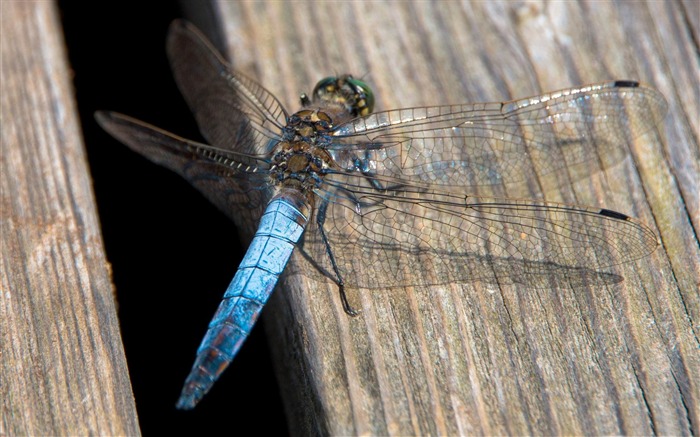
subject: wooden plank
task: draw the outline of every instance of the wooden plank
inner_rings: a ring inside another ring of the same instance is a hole
[[[264,317],[278,365],[291,427],[296,434],[667,434],[698,434],[700,363],[698,336],[700,259],[696,234],[698,226],[698,62],[688,22],[696,3],[557,2],[495,2],[395,3],[362,2],[325,4],[301,3],[219,2],[221,21],[235,67],[260,81],[293,110],[300,92],[309,90],[320,77],[347,71],[365,77],[375,91],[379,109],[516,98],[591,82],[614,79],[638,79],[660,90],[669,99],[670,112],[659,132],[653,131],[631,145],[631,160],[548,195],[549,200],[609,207],[634,215],[655,229],[662,245],[648,258],[620,267],[623,284],[573,289],[560,284],[552,290],[532,292],[510,286],[492,288],[481,284],[384,292],[361,291],[353,297],[364,313],[351,319],[342,312],[335,286],[307,278],[308,267],[298,256]]]
[[[13,2],[1,4],[1,52],[0,108],[2,145],[0,180],[2,190],[0,276],[0,435],[139,435],[140,431],[119,331],[109,267],[105,258],[81,136],[57,11],[54,2]]]

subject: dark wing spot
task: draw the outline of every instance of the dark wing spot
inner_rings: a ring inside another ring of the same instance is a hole
[[[600,215],[625,221],[629,219],[629,216],[626,215],[618,212],[606,209],[601,209],[599,213]]]
[[[633,81],[621,80],[619,81],[615,81],[614,84],[615,87],[624,88],[635,88],[639,87],[639,82]]]

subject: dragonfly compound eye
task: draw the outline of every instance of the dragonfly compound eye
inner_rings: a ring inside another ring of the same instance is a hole
[[[353,87],[356,98],[356,102],[355,106],[357,109],[358,115],[363,116],[372,112],[374,107],[374,96],[370,87],[364,82],[347,75],[346,82]]]
[[[314,101],[321,101],[334,103],[343,105],[348,112],[355,116],[363,116],[372,112],[374,105],[374,97],[373,93],[368,85],[362,81],[354,78],[350,74],[337,77],[327,77],[318,82],[313,92],[313,97]]]

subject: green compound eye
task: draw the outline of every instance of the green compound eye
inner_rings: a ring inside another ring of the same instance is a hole
[[[373,93],[370,87],[364,82],[360,80],[348,76],[346,79],[348,83],[352,85],[355,89],[355,91],[358,96],[358,102],[364,99],[364,108],[359,108],[361,113],[360,115],[365,115],[371,113],[373,110],[375,101]]]
[[[327,77],[318,82],[313,91],[313,97],[314,101],[322,101],[338,103],[344,105],[348,111],[355,116],[365,116],[372,112],[374,105],[374,96],[369,86],[364,82],[354,78],[350,75],[344,75],[339,77]]]
[[[314,98],[318,98],[323,100],[325,95],[337,93],[339,88],[338,81],[340,80],[336,77],[332,76],[321,79],[316,85],[313,91]]]

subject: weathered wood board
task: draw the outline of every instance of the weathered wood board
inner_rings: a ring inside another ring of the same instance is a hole
[[[1,50],[0,108],[1,138],[0,173],[1,204],[0,297],[0,435],[136,435],[140,434],[116,313],[109,268],[105,258],[71,85],[71,80],[56,5],[52,2],[27,2],[7,1],[0,4]]]

